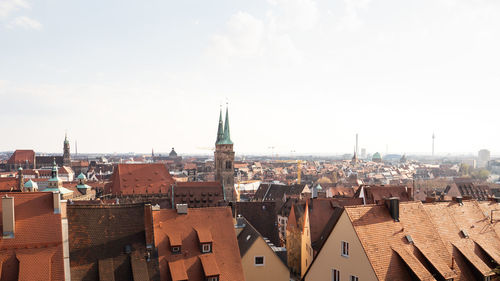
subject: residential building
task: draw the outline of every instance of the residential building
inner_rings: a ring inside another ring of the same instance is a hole
[[[159,280],[158,260],[153,257],[153,234],[151,205],[146,204],[113,204],[87,205],[76,202],[67,206],[67,212],[69,231],[69,252],[71,264],[71,277],[73,281],[110,280],[128,280],[132,281],[147,280]]]
[[[178,280],[201,281],[222,281],[245,280],[237,241],[235,233],[231,208],[227,207],[199,208],[189,208],[184,204],[178,204],[176,209],[161,209],[153,208],[153,215],[155,248],[158,252],[160,276],[162,281]]]
[[[492,222],[483,212],[481,207],[477,201],[461,201],[424,204],[420,202],[401,202],[396,198],[390,198],[382,205],[347,206],[329,235],[303,280],[478,280],[489,280],[494,274],[493,270],[500,260],[500,240]]]
[[[239,248],[245,280],[248,281],[286,281],[290,280],[290,274],[285,260],[281,259],[278,255],[278,253],[283,253],[282,248],[276,246],[267,242],[263,236],[243,217],[239,216],[237,219],[236,229]]]
[[[2,250],[0,255],[1,275],[0,280],[21,280],[25,281],[36,280],[44,281],[69,280],[69,274],[65,277],[65,273],[69,273],[69,266],[65,272],[64,251],[65,246],[63,238],[62,211],[59,194],[48,192],[9,192],[0,194],[2,225],[3,236],[0,240],[0,246]]]

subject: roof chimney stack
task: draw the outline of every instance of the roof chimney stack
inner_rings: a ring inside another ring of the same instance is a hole
[[[386,205],[388,208],[392,218],[395,220],[393,221],[399,222],[399,201],[400,201],[398,197],[392,197],[387,199],[386,200]]]
[[[177,214],[188,214],[188,205],[186,204],[176,204]]]
[[[245,227],[245,219],[240,215],[242,214],[238,214],[237,218],[236,219],[236,228],[241,228]]]
[[[61,213],[60,194],[59,192],[54,192],[53,195],[53,200],[54,214],[59,214]]]
[[[455,202],[461,205],[463,205],[463,200],[462,196],[458,196],[453,198]]]
[[[15,225],[14,202],[14,197],[10,197],[6,194],[2,199],[2,218],[3,234],[3,238],[5,239],[14,238],[15,230]]]

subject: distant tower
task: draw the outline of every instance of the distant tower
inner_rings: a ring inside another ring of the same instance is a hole
[[[432,139],[432,156],[436,155],[435,154],[435,135],[433,132]]]
[[[220,114],[218,127],[217,138],[215,145],[216,146],[214,154],[215,164],[215,180],[220,182],[222,184],[224,191],[224,196],[227,201],[235,201],[234,186],[234,158],[233,143],[230,138],[229,120],[228,113],[228,109],[226,106],[226,115],[224,125],[222,121],[222,109],[220,109]]]
[[[71,165],[70,147],[70,145],[69,141],[67,137],[67,134],[65,134],[65,138],[63,148],[63,165],[66,166],[70,167]]]

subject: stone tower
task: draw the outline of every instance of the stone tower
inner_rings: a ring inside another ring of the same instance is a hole
[[[65,134],[65,138],[63,148],[63,165],[66,166],[70,167],[71,165],[70,147],[70,145],[69,141],[67,137],[67,134]]]
[[[215,180],[220,182],[222,184],[224,192],[224,196],[227,201],[235,201],[236,199],[234,188],[234,158],[233,143],[230,138],[229,120],[228,113],[228,109],[226,108],[225,122],[222,121],[222,109],[220,110],[220,114],[218,127],[217,138],[215,145],[214,160],[215,158]]]

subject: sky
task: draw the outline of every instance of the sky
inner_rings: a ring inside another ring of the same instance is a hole
[[[61,152],[65,131],[73,146],[77,140],[79,152],[151,152],[168,152],[173,146],[178,153],[210,153],[215,141],[220,106],[228,104],[232,139],[237,154],[265,154],[352,153],[356,134],[359,133],[359,146],[369,152],[410,153],[430,154],[433,131],[436,136],[436,153],[475,153],[483,147],[500,154],[498,115],[500,85],[500,1],[494,0],[218,0],[148,1],[105,0],[70,1],[60,0],[0,0],[0,151],[28,148],[40,152]]]

